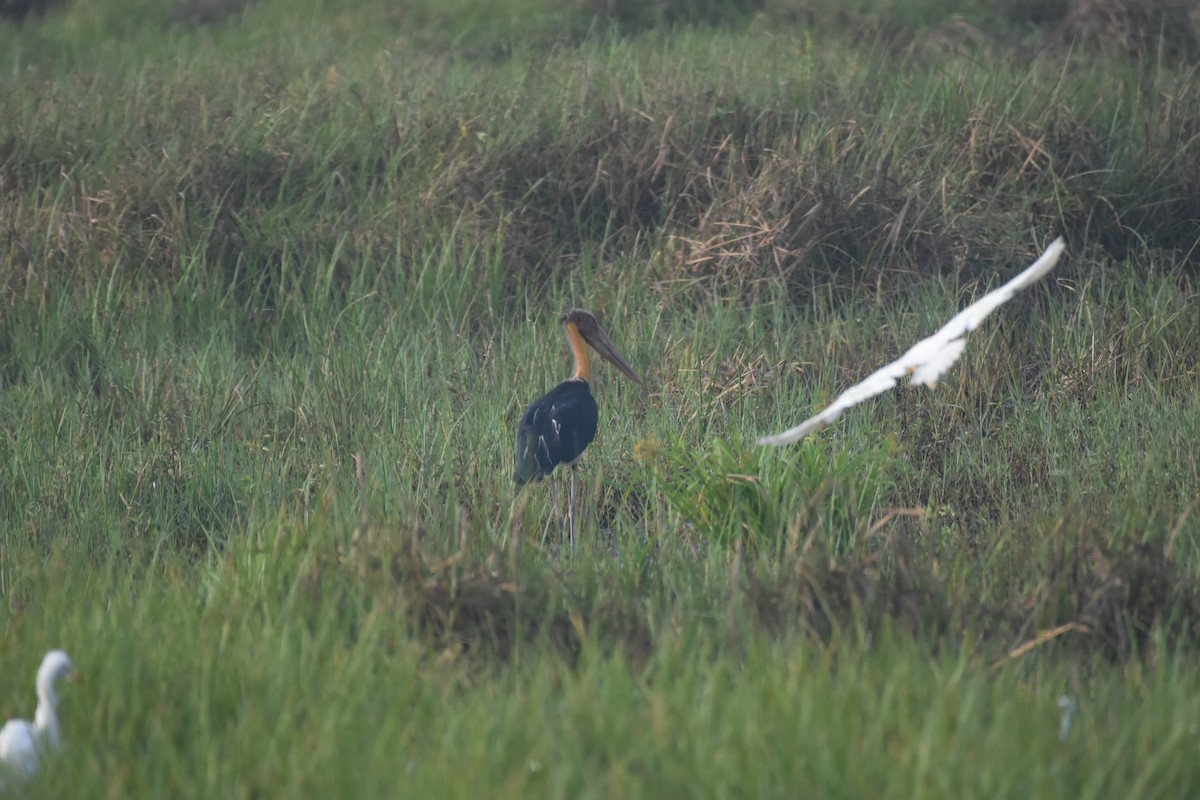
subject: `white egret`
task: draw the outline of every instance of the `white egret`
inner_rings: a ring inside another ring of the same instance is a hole
[[[52,650],[46,654],[37,673],[36,684],[38,703],[33,721],[15,719],[8,721],[0,731],[0,791],[14,779],[26,780],[32,777],[38,769],[40,760],[45,753],[59,748],[61,741],[57,712],[57,700],[56,685],[60,679],[75,681],[76,677],[70,657],[63,650]]]
[[[864,380],[845,391],[828,407],[795,427],[776,435],[763,437],[758,440],[759,445],[780,446],[795,442],[836,419],[843,411],[894,387],[900,378],[910,374],[912,382],[933,388],[939,379],[960,357],[965,346],[965,335],[976,327],[993,311],[1023,289],[1037,281],[1054,267],[1065,248],[1064,240],[1059,236],[1034,263],[1007,283],[962,310],[937,332],[914,345],[898,359],[877,370]]]

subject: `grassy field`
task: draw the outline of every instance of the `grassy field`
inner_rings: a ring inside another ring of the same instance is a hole
[[[47,648],[67,648],[87,682],[61,692],[65,749],[26,790],[29,797],[1187,797],[1200,787],[1200,507],[1200,16],[1184,2],[1131,2],[1122,15],[1099,3],[793,2],[412,2],[73,0],[0,29],[0,717],[33,715],[33,673]],[[558,314],[576,304],[593,310],[651,388],[645,395],[605,364],[594,371],[602,430],[581,462],[581,546],[567,555],[550,487],[513,487],[512,438],[521,409],[571,370]],[[767,451],[753,440],[796,423],[1030,262],[1058,234],[1069,241],[1063,264],[972,333],[964,359],[935,391],[902,389],[866,403],[796,447]],[[1065,693],[1079,708],[1063,737],[1058,702]]]

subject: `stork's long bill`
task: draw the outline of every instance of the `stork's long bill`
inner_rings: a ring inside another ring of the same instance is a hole
[[[582,309],[574,308],[564,313],[562,320],[575,357],[576,367],[574,378],[590,381],[590,356],[586,344],[625,375],[644,389],[646,385],[644,381],[619,351],[616,346],[591,313]]]

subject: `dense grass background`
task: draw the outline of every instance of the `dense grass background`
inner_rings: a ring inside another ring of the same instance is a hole
[[[257,3],[75,0],[23,17],[27,3],[0,3],[0,263],[0,715],[32,715],[32,676],[45,649],[66,647],[88,680],[62,692],[66,750],[28,790],[30,796],[596,796],[1179,797],[1194,793],[1200,603],[1200,310],[1196,285],[1200,251],[1200,20],[1187,3],[898,3],[749,2]],[[600,365],[601,433],[581,463],[582,547],[566,557],[552,490],[511,485],[511,436],[523,406],[569,373],[557,314],[573,304],[591,308],[652,387],[647,396]],[[868,403],[793,449],[763,451],[753,438],[793,424],[1026,264],[1058,233],[1070,242],[1066,262],[973,334],[963,361],[935,392],[901,390]],[[1061,694],[1080,704],[1071,733],[1059,741]]]

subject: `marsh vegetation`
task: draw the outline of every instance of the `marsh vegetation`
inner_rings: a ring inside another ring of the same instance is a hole
[[[1181,797],[1200,782],[1194,751],[1200,708],[1200,301],[1200,20],[1186,2],[1058,3],[827,2],[412,2],[63,1],[37,14],[1,3],[0,226],[0,718],[28,711],[34,670],[47,649],[65,647],[88,682],[60,698],[65,749],[28,789],[30,797],[602,796]],[[581,544],[566,558],[551,493],[512,485],[513,433],[524,405],[570,373],[558,315],[572,305],[593,310],[650,387],[648,396],[597,366],[600,433],[581,461]],[[754,439],[796,423],[1028,263],[1058,234],[1069,243],[1063,264],[984,323],[937,391],[897,391],[870,401],[792,449],[761,449]],[[1058,697],[1079,700],[1071,735],[1060,742]]]

